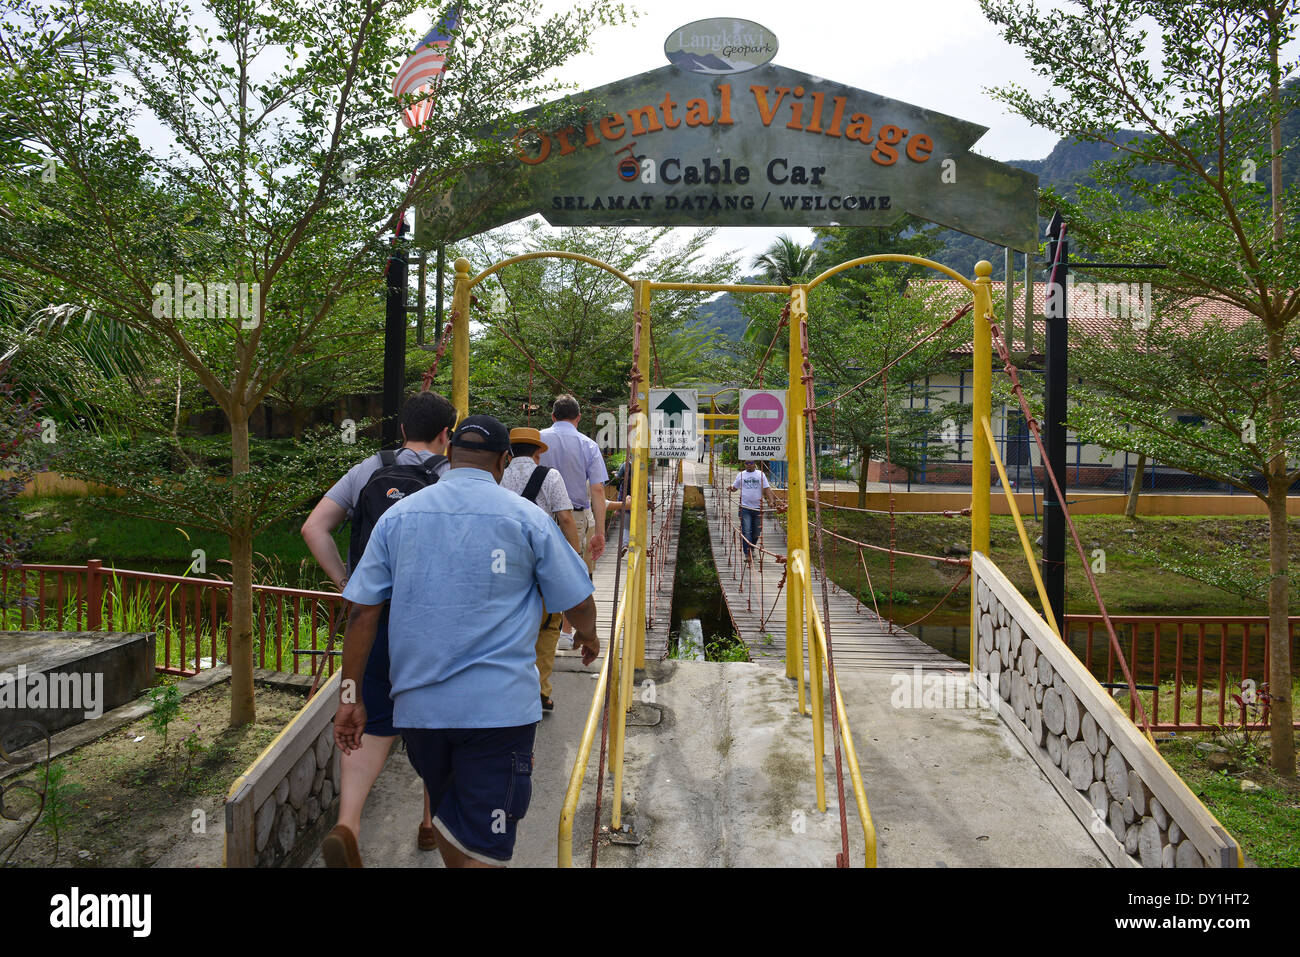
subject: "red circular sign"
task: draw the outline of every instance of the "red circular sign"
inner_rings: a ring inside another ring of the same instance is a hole
[[[752,395],[742,403],[741,416],[743,423],[748,430],[757,435],[769,435],[779,431],[784,421],[784,409],[779,399],[770,393],[760,392]]]

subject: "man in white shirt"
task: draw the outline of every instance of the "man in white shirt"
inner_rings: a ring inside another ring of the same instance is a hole
[[[552,427],[540,431],[540,438],[548,449],[540,455],[539,464],[559,470],[567,490],[581,546],[579,553],[586,562],[590,574],[605,547],[606,500],[603,486],[609,477],[600,450],[595,441],[579,432],[577,426],[581,416],[577,400],[571,395],[557,396],[553,404]]]
[[[750,563],[752,559],[751,553],[752,547],[760,542],[762,533],[761,508],[764,498],[773,509],[779,506],[765,474],[757,469],[755,461],[747,461],[745,465],[745,470],[738,473],[728,492],[740,490],[740,507],[739,511],[741,527],[742,545],[746,563]]]
[[[555,520],[574,551],[581,555],[581,544],[573,510],[563,477],[557,469],[538,465],[538,459],[549,449],[537,429],[513,428],[509,436],[512,458],[501,479],[500,486],[530,500]],[[553,710],[551,675],[561,630],[562,614],[550,612],[544,607],[535,650],[543,712]],[[604,498],[602,486],[600,498]]]

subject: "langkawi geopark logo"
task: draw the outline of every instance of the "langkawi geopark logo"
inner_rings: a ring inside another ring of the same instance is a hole
[[[777,53],[778,43],[775,33],[755,22],[732,18],[713,18],[693,22],[673,31],[665,42],[665,55],[673,65],[693,73],[715,75],[743,73],[771,62]]]

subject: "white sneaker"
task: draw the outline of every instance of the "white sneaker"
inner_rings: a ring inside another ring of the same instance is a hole
[[[561,631],[558,641],[557,650],[568,651],[573,649],[573,643],[576,635],[576,631]]]

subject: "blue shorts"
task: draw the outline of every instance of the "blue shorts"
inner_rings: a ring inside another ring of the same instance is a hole
[[[367,662],[362,683],[362,701],[366,711],[367,720],[364,733],[377,736],[392,737],[399,733],[392,724],[394,709],[391,693],[390,666],[388,641],[389,619],[389,605],[385,603],[381,612],[374,641]]]
[[[524,817],[531,800],[533,753],[536,724],[492,729],[402,729],[409,760],[426,785],[433,811],[433,823],[447,840],[472,859],[491,864],[507,864],[513,856],[518,821]]]

